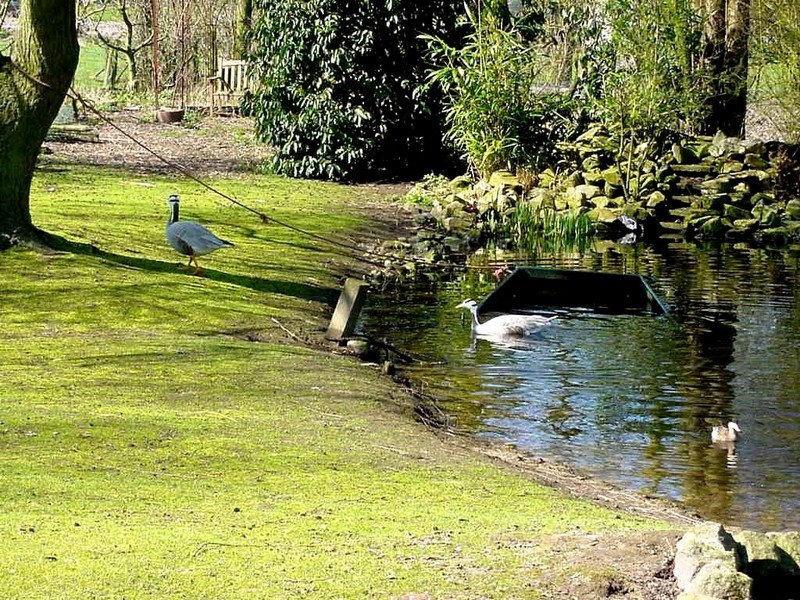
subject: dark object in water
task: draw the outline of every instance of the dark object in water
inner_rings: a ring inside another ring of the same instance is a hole
[[[621,314],[625,313],[661,315],[669,312],[642,275],[633,275],[537,267],[517,267],[499,286],[480,303],[477,310],[478,314],[493,313],[508,313],[541,308],[569,308],[584,309],[603,314]]]

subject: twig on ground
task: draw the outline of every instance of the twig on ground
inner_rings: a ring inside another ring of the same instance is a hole
[[[295,340],[299,342],[304,342],[301,338],[291,331],[278,321],[276,318],[272,317],[271,320],[274,323],[283,331],[288,335]]]

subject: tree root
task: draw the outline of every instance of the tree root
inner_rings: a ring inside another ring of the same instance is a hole
[[[34,227],[0,233],[0,251],[16,247],[26,248],[46,255],[50,255],[89,250],[93,253],[98,252],[94,246],[69,241],[65,238]]]

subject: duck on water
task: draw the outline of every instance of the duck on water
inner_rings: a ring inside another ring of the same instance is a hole
[[[737,423],[731,420],[727,425],[719,425],[714,427],[711,432],[712,442],[735,442],[739,437],[741,430]]]

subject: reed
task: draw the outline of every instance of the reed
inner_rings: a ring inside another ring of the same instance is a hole
[[[521,202],[516,207],[515,211],[509,216],[507,234],[517,248],[530,250],[542,247],[543,244],[550,245],[575,247],[585,243],[594,231],[593,222],[587,214],[575,210],[559,211],[551,209],[539,209],[527,202]]]

